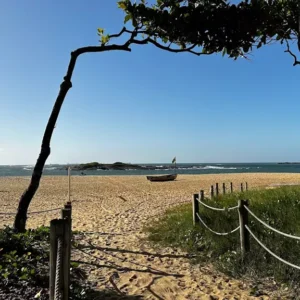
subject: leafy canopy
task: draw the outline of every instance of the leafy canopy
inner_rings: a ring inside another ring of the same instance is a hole
[[[300,0],[251,0],[237,1],[236,5],[226,0],[157,0],[151,4],[143,0],[132,1],[128,0],[120,0],[117,6],[125,12],[125,23],[131,21],[130,30],[123,28],[124,32],[132,34],[130,44],[146,44],[151,43],[160,48],[174,52],[190,52],[198,55],[205,54],[221,53],[235,59],[239,57],[245,57],[255,48],[259,48],[265,45],[278,42],[287,46],[286,51],[293,56],[295,65],[300,63],[291,49],[290,44],[297,43],[300,51]],[[110,36],[105,34],[99,28],[102,45],[109,42]]]

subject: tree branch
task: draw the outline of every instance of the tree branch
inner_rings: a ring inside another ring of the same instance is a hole
[[[125,31],[126,33],[126,27],[121,28],[123,29],[117,34],[115,34],[109,35],[109,37],[110,39],[120,37]]]
[[[289,53],[294,59],[294,61],[293,66],[300,65],[300,61],[298,60],[296,55],[290,50],[290,46],[288,40],[284,40],[286,41],[287,49],[283,52]]]
[[[92,53],[108,51],[112,51],[116,50],[123,51],[131,51],[127,42],[125,44],[121,45],[108,45],[94,46],[90,46],[79,48],[72,52],[71,55],[71,59],[66,76],[64,78],[65,81],[71,83],[71,78],[73,73],[77,58],[81,55],[85,53]]]
[[[194,49],[197,45],[195,44],[187,48],[180,49],[176,49],[169,47],[172,45],[165,46],[150,38],[147,38],[143,40],[138,40],[134,39],[132,40],[132,44],[137,44],[142,45],[150,43],[157,47],[158,48],[167,51],[175,53],[181,53],[188,52],[198,56],[203,55],[209,55],[213,53],[214,52],[206,52],[208,53],[202,52],[198,52],[191,50]]]

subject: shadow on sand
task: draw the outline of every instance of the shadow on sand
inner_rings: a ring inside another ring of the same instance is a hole
[[[128,295],[124,294],[121,292],[116,292],[115,290],[111,290],[107,289],[106,290],[100,291],[90,290],[86,291],[85,297],[87,297],[84,299],[91,300],[104,300],[102,299],[109,300],[142,300],[143,298],[142,296],[136,295],[138,296],[132,295]]]

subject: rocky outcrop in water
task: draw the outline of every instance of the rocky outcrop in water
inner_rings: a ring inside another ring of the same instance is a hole
[[[162,167],[154,166],[146,166],[148,165],[143,166],[135,164],[129,164],[120,162],[116,162],[112,164],[104,164],[96,162],[90,162],[92,163],[81,164],[70,167],[74,170],[82,171],[87,170],[135,170],[156,170],[161,168],[162,169],[166,167],[160,166]]]

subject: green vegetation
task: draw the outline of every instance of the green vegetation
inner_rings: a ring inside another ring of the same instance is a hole
[[[170,210],[158,220],[154,221],[146,230],[149,234],[149,239],[153,242],[166,246],[180,247],[188,252],[196,254],[197,262],[212,262],[220,270],[232,276],[238,277],[244,275],[261,279],[273,277],[280,281],[287,282],[293,286],[299,283],[300,271],[285,265],[269,255],[254,239],[250,238],[251,249],[243,263],[241,259],[239,235],[239,231],[227,236],[217,236],[205,229],[202,224],[192,227],[192,204],[187,204]],[[294,235],[300,236],[300,187],[283,187],[270,190],[255,190],[246,192],[242,194],[238,193],[223,195],[213,200],[205,199],[205,202],[214,207],[229,207],[236,206],[239,199],[249,199],[250,203],[249,207],[259,218],[280,231]],[[249,215],[249,226],[252,231],[270,250],[286,260],[300,266],[300,245],[299,241],[279,235],[265,227]],[[200,205],[200,216],[210,228],[218,232],[228,232],[239,226],[237,210],[224,212],[212,211]]]
[[[0,299],[33,299],[35,297],[41,300],[45,299],[49,299],[49,294],[48,290],[49,284],[49,228],[41,227],[35,230],[29,230],[24,233],[15,233],[11,228],[7,227],[0,231]],[[71,263],[71,283],[70,292],[71,290],[70,300],[78,300],[95,299],[95,293],[98,298],[97,292],[92,290],[90,285],[86,280],[87,277],[84,271],[81,270],[76,263]]]
[[[161,49],[173,52],[188,52],[198,55],[207,55],[218,53],[236,59],[240,57],[245,57],[254,50],[270,44],[280,43],[286,45],[286,50],[294,59],[294,65],[299,65],[300,63],[290,48],[290,43],[298,42],[298,49],[300,52],[299,23],[299,0],[266,1],[262,0],[248,0],[231,2],[227,0],[195,0],[191,1],[177,0],[157,0],[150,3],[144,0],[137,1],[127,0],[120,0],[117,5],[126,13],[124,23],[131,21],[133,29],[134,43],[142,45],[150,43]],[[110,36],[105,35],[102,29],[98,33],[102,37],[101,41],[104,45],[110,40]]]

